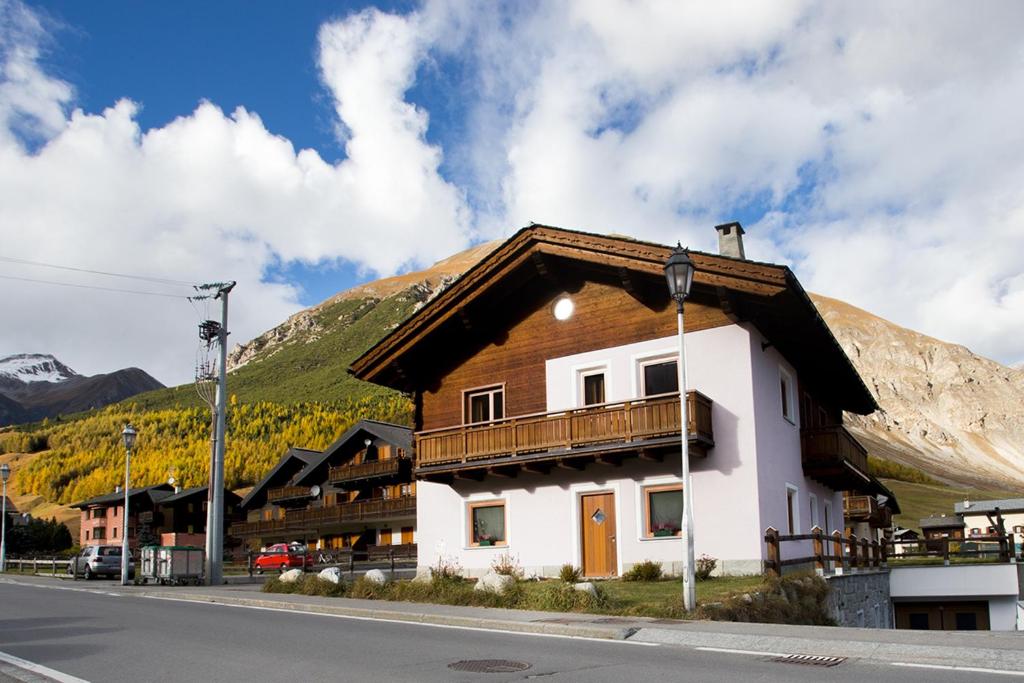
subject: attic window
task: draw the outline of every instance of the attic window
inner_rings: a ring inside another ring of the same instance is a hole
[[[568,320],[574,314],[574,302],[568,297],[562,297],[555,303],[553,311],[555,318],[560,321]]]

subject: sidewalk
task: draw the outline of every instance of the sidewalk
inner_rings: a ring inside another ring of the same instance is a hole
[[[100,590],[142,597],[171,599],[294,611],[356,618],[377,619],[494,630],[652,643],[668,646],[733,650],[767,655],[801,654],[891,662],[985,668],[1024,673],[1024,632],[947,632],[867,629],[676,620],[424,604],[262,593],[257,586],[190,587],[94,586]],[[25,578],[24,582],[53,584],[53,579]],[[77,582],[75,586],[82,589],[93,585]]]

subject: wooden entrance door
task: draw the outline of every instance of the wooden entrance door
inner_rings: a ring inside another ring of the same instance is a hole
[[[617,575],[616,519],[614,493],[582,494],[580,503],[581,533],[581,553],[583,574],[588,577],[605,577]]]

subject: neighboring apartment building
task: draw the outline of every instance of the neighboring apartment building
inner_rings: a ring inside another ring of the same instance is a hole
[[[207,498],[207,486],[185,490],[169,484],[160,484],[131,490],[129,494],[129,516],[127,528],[130,548],[137,549],[137,536],[144,528],[153,541],[160,543],[203,546],[205,541]],[[124,516],[124,493],[120,490],[71,505],[81,511],[80,545],[121,545],[125,531]],[[238,518],[239,496],[229,491],[225,491],[225,525]]]
[[[416,484],[413,480],[412,436],[409,427],[362,419],[323,452],[291,448],[267,475],[250,491],[241,504],[247,521],[231,526],[230,533],[254,549],[280,542],[301,542],[321,551],[354,549],[361,551],[385,546],[396,552],[414,553],[416,538]]]
[[[356,377],[406,392],[414,396],[420,566],[432,565],[442,558],[454,560],[470,574],[483,574],[501,553],[512,553],[528,572],[552,576],[564,562],[579,566],[591,577],[618,575],[642,560],[655,560],[674,573],[681,569],[680,401],[677,374],[676,309],[668,294],[663,269],[671,249],[662,245],[534,225],[521,230],[354,362],[351,371]],[[789,268],[744,260],[741,227],[736,223],[718,227],[722,251],[736,257],[690,252],[697,271],[685,306],[688,427],[694,497],[696,553],[714,556],[725,573],[760,572],[765,558],[764,529],[774,526],[784,534],[843,528],[843,493],[887,494],[867,473],[866,451],[842,426],[843,411],[870,415],[878,406]]]
[[[983,540],[998,533],[995,524],[997,513],[1002,517],[1005,533],[1013,536],[1014,554],[1020,556],[1024,550],[1024,498],[980,501],[962,501],[954,504],[954,511],[964,523],[967,537],[974,540]]]

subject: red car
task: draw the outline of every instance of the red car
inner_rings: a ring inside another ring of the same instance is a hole
[[[269,546],[255,559],[253,565],[258,573],[262,573],[266,570],[276,570],[283,571],[294,568],[310,568],[313,564],[313,558],[307,554],[304,547],[282,543]]]

